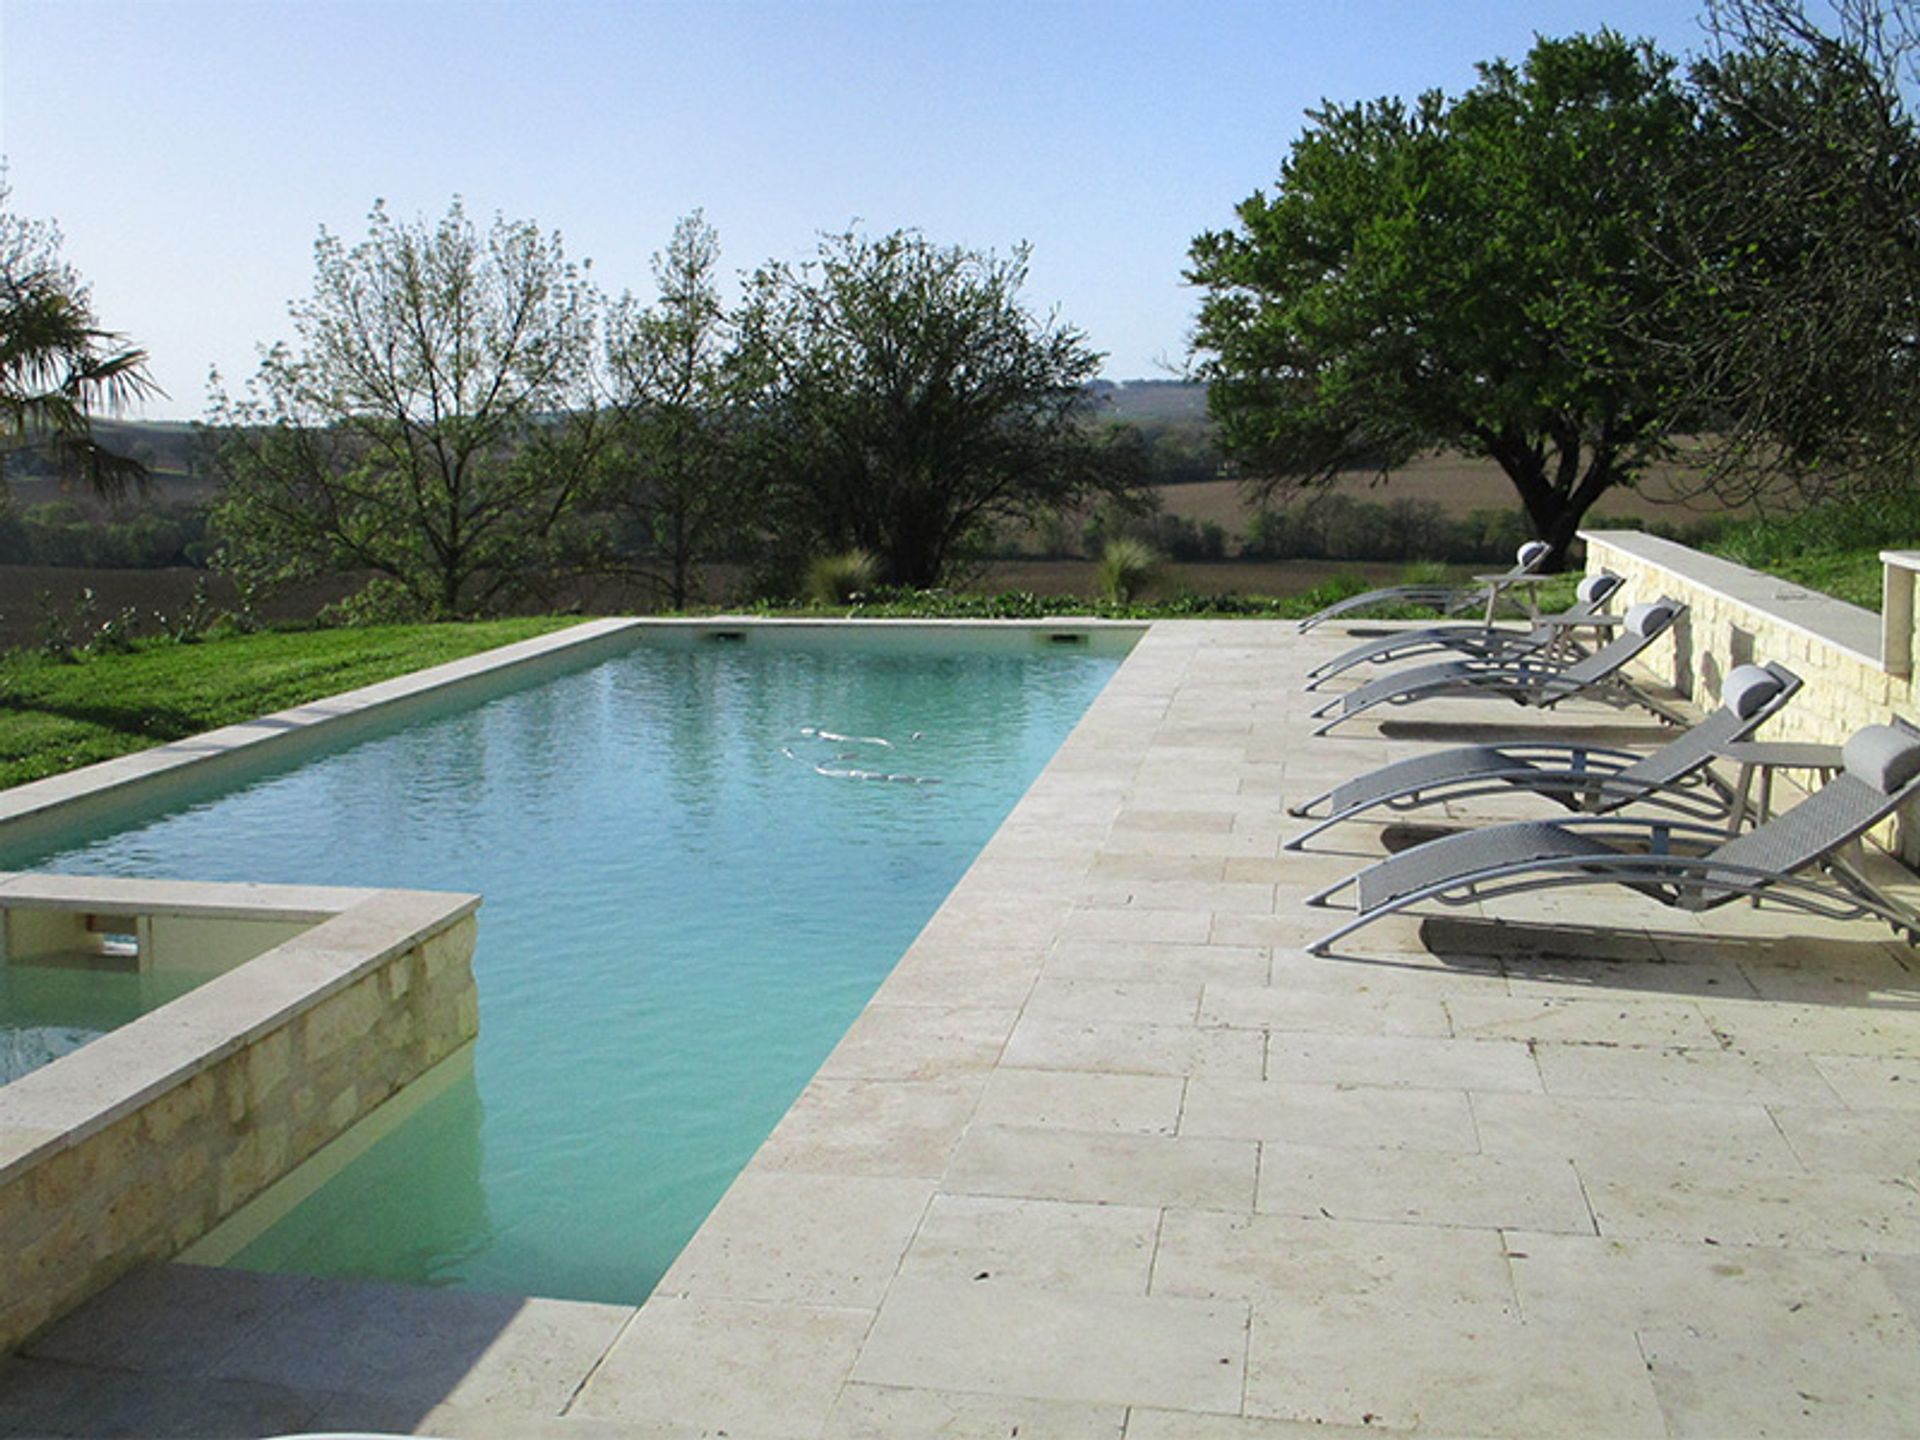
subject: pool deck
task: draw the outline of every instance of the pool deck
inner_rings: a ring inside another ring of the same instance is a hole
[[[480,1437],[1122,1437],[1132,1440],[1277,1440],[1298,1436],[1912,1435],[1920,1432],[1920,959],[1882,926],[1742,907],[1685,917],[1623,892],[1570,891],[1378,923],[1323,960],[1302,947],[1340,918],[1305,897],[1384,851],[1381,825],[1350,825],[1293,854],[1283,802],[1434,743],[1496,738],[1543,717],[1484,702],[1443,701],[1311,739],[1302,673],[1349,638],[1257,622],[1160,622],[1153,627],[644,1306],[584,1305],[168,1266],[134,1275],[0,1365],[0,1435],[240,1435],[356,1430]],[[1650,719],[1571,705],[1544,724],[1658,742]],[[1543,811],[1477,800],[1441,823]]]

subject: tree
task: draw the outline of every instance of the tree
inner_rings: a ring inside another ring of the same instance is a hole
[[[1642,241],[1666,189],[1660,182],[1692,139],[1691,108],[1665,57],[1605,31],[1597,36],[1539,40],[1522,66],[1482,65],[1478,84],[1454,103],[1433,91],[1410,106],[1393,99],[1320,108],[1292,147],[1272,196],[1258,192],[1238,207],[1239,228],[1197,237],[1188,279],[1205,288],[1194,342],[1225,448],[1241,462],[1262,502],[1283,485],[1322,483],[1353,467],[1385,473],[1426,448],[1446,446],[1496,461],[1512,482],[1534,530],[1560,561],[1590,505],[1664,452],[1683,378],[1665,341],[1686,308],[1646,261]]]
[[[137,400],[160,392],[146,370],[147,354],[98,324],[85,283],[60,256],[61,237],[56,227],[24,218],[11,208],[11,190],[0,176],[0,462],[12,449],[43,448],[60,471],[78,476],[98,492],[111,498],[147,481],[147,470],[135,460],[106,450],[92,435],[92,418],[100,413],[116,413]]]
[[[1920,78],[1920,7],[1909,0],[1836,0],[1831,30],[1814,21],[1800,0],[1718,0],[1709,11],[1715,51],[1692,69],[1703,116],[1703,145],[1676,183],[1676,211],[1686,222],[1649,235],[1648,246],[1672,267],[1674,284],[1707,298],[1680,339],[1681,353],[1698,374],[1700,408],[1713,415],[1719,443],[1711,483],[1733,499],[1768,492],[1783,476],[1814,492],[1863,481],[1912,485],[1920,451],[1920,139],[1906,96]]]
[[[1028,249],[1020,246],[1010,258],[934,244],[915,232],[898,231],[877,239],[848,234],[824,238],[814,260],[797,267],[771,262],[751,278],[734,369],[753,412],[756,455],[783,518],[828,551],[865,550],[879,559],[884,581],[923,588],[937,584],[960,554],[996,522],[1048,512],[1118,478],[1118,467],[1083,422],[1098,357],[1075,329],[1030,313],[1019,297],[1028,275]]]
[[[731,331],[714,277],[719,257],[718,235],[698,211],[678,222],[667,252],[653,257],[658,299],[646,309],[626,295],[611,310],[607,341],[610,407],[616,436],[607,454],[605,503],[627,523],[639,545],[638,567],[663,588],[673,608],[683,609],[695,595],[695,566],[733,542],[747,521],[753,495],[733,444],[734,417],[726,373]]]
[[[599,303],[581,269],[566,259],[559,235],[544,236],[533,223],[497,218],[482,236],[456,199],[438,224],[396,222],[377,202],[365,240],[351,247],[323,229],[316,244],[314,292],[291,306],[298,346],[272,346],[242,399],[216,388],[212,411],[225,483],[214,515],[233,567],[259,580],[276,581],[333,570],[367,569],[389,579],[421,614],[465,614],[548,572],[590,475],[599,435],[589,394]]]

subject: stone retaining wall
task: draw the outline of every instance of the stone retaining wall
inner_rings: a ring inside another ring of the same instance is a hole
[[[1634,532],[1584,532],[1590,574],[1604,570],[1623,575],[1630,604],[1670,594],[1690,607],[1673,647],[1655,647],[1652,670],[1704,709],[1717,705],[1722,677],[1734,664],[1779,661],[1802,676],[1806,688],[1769,726],[1766,738],[1838,744],[1863,726],[1915,714],[1912,678],[1888,674],[1881,662],[1880,618],[1868,611],[1663,539]]]
[[[0,1354],[5,1352],[139,1263],[172,1257],[477,1034],[479,1010],[471,966],[478,897],[402,891],[324,891],[282,887],[95,880],[23,875],[0,880],[0,909],[12,913],[92,911],[171,920],[174,933],[216,932],[223,915],[259,934],[262,922],[305,922],[301,932],[198,987],[183,997],[0,1089]]]
[[[1872,612],[1658,537],[1627,531],[1583,531],[1589,574],[1607,570],[1623,576],[1628,604],[1670,596],[1690,607],[1670,646],[1654,646],[1652,662],[1639,668],[1688,696],[1702,711],[1718,705],[1722,678],[1736,664],[1778,661],[1801,676],[1805,688],[1768,725],[1760,739],[1840,744],[1862,727],[1917,714],[1913,676],[1890,673],[1882,660],[1882,622]],[[1909,815],[1899,827],[1889,825],[1875,835],[1911,864],[1920,859],[1920,828]]]

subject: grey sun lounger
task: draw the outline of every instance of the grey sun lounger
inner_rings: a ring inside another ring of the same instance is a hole
[[[1844,769],[1803,801],[1753,829],[1729,838],[1724,828],[1662,819],[1583,817],[1502,825],[1433,840],[1370,866],[1313,896],[1310,903],[1324,903],[1347,886],[1354,886],[1356,916],[1306,947],[1322,956],[1340,939],[1377,920],[1429,899],[1457,907],[1522,892],[1569,886],[1624,885],[1682,912],[1704,912],[1742,898],[1765,899],[1802,912],[1833,918],[1877,917],[1920,943],[1920,917],[1871,885],[1846,863],[1845,853],[1874,826],[1920,795],[1920,730],[1900,724],[1866,727],[1843,747]]]
[[[1562,666],[1524,658],[1513,661],[1465,659],[1416,666],[1384,675],[1330,700],[1313,712],[1312,718],[1325,721],[1313,733],[1324,735],[1337,725],[1379,705],[1402,705],[1439,696],[1497,697],[1535,708],[1546,708],[1577,696],[1616,705],[1638,704],[1671,721],[1678,717],[1624,679],[1623,668],[1669,629],[1686,611],[1687,606],[1668,597],[1632,608],[1624,618],[1619,636],[1588,656]]]
[[[1475,577],[1476,583],[1469,587],[1443,583],[1405,585],[1373,590],[1341,600],[1299,621],[1298,629],[1303,633],[1327,621],[1373,608],[1401,605],[1431,606],[1451,615],[1485,607],[1489,623],[1494,610],[1506,590],[1521,582],[1537,579],[1539,567],[1546,560],[1551,548],[1542,541],[1530,541],[1520,547],[1513,568],[1497,576]]]
[[[1318,822],[1284,842],[1284,849],[1297,850],[1332,825],[1377,809],[1401,813],[1437,804],[1491,794],[1531,793],[1580,813],[1604,814],[1638,801],[1703,821],[1726,821],[1734,797],[1709,766],[1725,745],[1744,740],[1782,708],[1802,686],[1798,675],[1777,664],[1735,667],[1722,684],[1722,706],[1668,743],[1643,756],[1630,750],[1546,739],[1454,747],[1416,755],[1359,775],[1288,809],[1288,814]]]
[[[1327,680],[1363,663],[1388,664],[1427,654],[1449,652],[1469,658],[1504,659],[1551,655],[1581,626],[1598,628],[1619,621],[1605,610],[1624,581],[1617,575],[1605,573],[1582,578],[1575,602],[1566,610],[1550,616],[1539,616],[1526,630],[1504,629],[1487,624],[1456,624],[1425,627],[1368,639],[1308,671],[1307,690],[1315,690]]]

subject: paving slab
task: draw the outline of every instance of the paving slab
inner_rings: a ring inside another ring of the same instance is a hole
[[[739,1300],[823,1306],[877,1307],[926,1211],[936,1186],[929,1181],[756,1169],[741,1175],[723,1196],[710,1219],[671,1266],[655,1293],[667,1295],[704,1294]],[[845,1224],[849,1213],[862,1217],[858,1227]]]
[[[1119,1440],[1129,1423],[1127,1406],[1103,1405],[854,1383],[845,1386],[827,1423],[823,1440],[894,1440],[903,1436],[937,1436],[944,1440],[1097,1440]]]
[[[1239,1303],[1023,1289],[1012,1285],[903,1278],[896,1283],[862,1351],[852,1378],[870,1384],[914,1384],[949,1390],[1056,1400],[1168,1407],[1236,1414],[1242,1410],[1248,1308]]]
[[[1260,1149],[1251,1139],[1137,1135],[981,1125],[971,1128],[956,1148],[942,1186],[953,1193],[1100,1203],[1245,1210],[1252,1209]]]
[[[1248,1352],[1247,1413],[1285,1419],[1425,1432],[1567,1437],[1653,1436],[1665,1432],[1664,1414],[1639,1346],[1632,1333],[1589,1326],[1568,1330],[1493,1319],[1468,1326],[1395,1325],[1396,1314],[1386,1306],[1362,1313],[1337,1313],[1305,1297],[1296,1305],[1265,1306],[1256,1314]]]
[[[1580,1175],[1571,1161],[1559,1158],[1509,1157],[1441,1151],[1336,1148],[1264,1144],[1257,1207],[1263,1213],[1439,1226],[1451,1230],[1518,1227],[1583,1234],[1594,1234],[1595,1223]]]
[[[1031,1289],[1059,1289],[1139,1295],[1146,1294],[1159,1240],[1163,1211],[1151,1206],[1021,1200],[944,1193],[935,1200],[898,1269],[901,1276],[974,1283],[997,1281]]]
[[[991,1076],[974,1118],[974,1124],[1147,1135],[1172,1135],[1178,1130],[1187,1086],[1174,1076],[1098,1073],[1002,1067]]]
[[[754,1303],[658,1295],[648,1302],[587,1379],[567,1410],[567,1415],[769,1437],[815,1436],[822,1433],[874,1319],[871,1310]]]
[[[1332,1147],[1474,1153],[1478,1148],[1472,1109],[1465,1091],[1358,1085],[1335,1085],[1203,1078],[1190,1081],[1180,1127],[1182,1136],[1204,1136]]]

